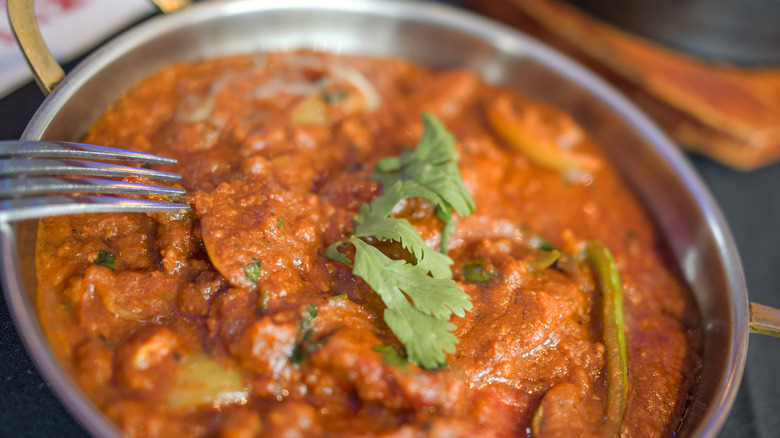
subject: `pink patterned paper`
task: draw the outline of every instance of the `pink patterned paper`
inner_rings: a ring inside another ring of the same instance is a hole
[[[154,8],[149,0],[35,0],[36,17],[45,41],[57,59],[63,62],[82,54],[107,37],[143,16],[154,12]],[[27,66],[16,43],[5,15],[0,21],[0,98],[32,79]],[[1,10],[6,11],[6,0],[0,0]]]

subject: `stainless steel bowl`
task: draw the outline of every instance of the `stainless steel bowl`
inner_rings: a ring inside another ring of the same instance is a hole
[[[375,0],[285,0],[200,3],[184,11],[147,21],[96,51],[64,79],[46,99],[22,135],[24,139],[79,140],[100,114],[135,82],[172,61],[187,61],[238,53],[303,48],[340,53],[403,57],[438,68],[468,68],[492,83],[504,84],[570,113],[607,152],[658,223],[696,297],[703,318],[704,350],[700,384],[681,430],[683,435],[715,437],[733,403],[744,367],[748,338],[748,300],[742,270],[733,239],[714,200],[686,160],[652,122],[600,78],[535,40],[492,21],[440,5],[409,2],[382,2]],[[37,223],[32,221],[0,225],[3,279],[8,303],[30,355],[65,406],[95,436],[116,436],[118,432],[82,393],[57,362],[42,331],[36,307],[34,249]]]

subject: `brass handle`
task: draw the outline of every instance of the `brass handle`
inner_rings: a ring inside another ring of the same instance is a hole
[[[65,72],[53,56],[43,39],[34,13],[33,0],[7,0],[7,10],[11,29],[22,52],[33,74],[38,85],[46,96],[50,94],[54,86],[65,77]]]
[[[163,13],[168,13],[176,11],[182,8],[191,4],[193,0],[151,0]]]
[[[30,69],[38,85],[46,96],[50,94],[52,90],[65,76],[65,72],[56,60],[43,39],[34,13],[34,0],[7,0],[7,11],[11,29]],[[164,13],[173,12],[192,3],[192,0],[151,0]]]
[[[750,321],[749,326],[749,331],[752,333],[758,333],[776,337],[780,337],[780,310],[767,306],[751,302],[749,310],[749,317]]]

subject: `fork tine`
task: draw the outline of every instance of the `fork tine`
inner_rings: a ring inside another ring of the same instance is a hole
[[[54,141],[35,141],[16,140],[0,142],[0,158],[72,158],[117,161],[131,161],[152,164],[176,164],[175,159],[152,154],[81,143]]]
[[[166,187],[95,178],[63,178],[62,175],[109,177],[139,176],[162,181],[175,181],[181,178],[178,174],[110,163],[100,161],[125,161],[146,164],[175,164],[177,160],[156,155],[86,144],[52,141],[0,141],[0,188],[0,222],[30,219],[57,215],[118,212],[169,212],[174,213],[188,209],[190,205],[113,196],[41,196],[52,194],[80,194],[84,193],[129,194],[145,195],[158,194],[177,196],[185,194],[184,190]]]
[[[37,197],[0,201],[0,222],[6,222],[61,215],[92,213],[136,213],[158,212],[175,213],[187,210],[191,207],[186,204],[180,204],[106,196],[72,196],[70,197]]]
[[[39,176],[46,175],[85,175],[105,177],[144,176],[154,180],[171,181],[176,181],[180,179],[180,175],[173,173],[134,167],[97,162],[75,160],[71,160],[12,158],[0,160],[0,177],[11,177],[29,175]]]
[[[7,179],[0,180],[0,199],[24,196],[37,196],[60,193],[116,193],[140,195],[159,194],[174,196],[184,195],[186,191],[182,189],[112,180],[93,178],[65,178],[43,177]]]

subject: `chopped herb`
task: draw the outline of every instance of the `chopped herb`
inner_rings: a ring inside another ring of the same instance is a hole
[[[244,272],[246,277],[250,282],[255,283],[258,281],[260,275],[261,269],[261,262],[257,259],[253,259],[250,263],[244,266]]]
[[[281,217],[279,217],[277,224],[277,228],[281,229],[283,226],[283,218]]]
[[[291,364],[297,367],[304,362],[315,352],[320,348],[327,344],[329,338],[338,331],[335,330],[326,334],[316,341],[303,344],[296,344],[289,358]]]
[[[349,97],[349,91],[343,90],[335,93],[330,93],[326,91],[323,91],[322,94],[323,99],[330,105],[336,105],[348,97]]]
[[[382,358],[384,362],[390,365],[395,366],[401,368],[405,368],[406,364],[406,361],[396,348],[388,345],[383,345],[374,347],[373,350],[377,352],[382,353]]]
[[[290,354],[289,359],[292,365],[296,366],[303,362],[313,351],[309,352],[308,349],[313,333],[313,324],[317,314],[317,307],[311,304],[306,306],[300,323],[299,334],[300,339],[296,344]]]
[[[302,344],[296,344],[289,356],[289,361],[292,365],[296,367],[305,361],[304,356],[304,352]]]
[[[462,316],[473,307],[468,296],[453,280],[450,266],[453,262],[446,254],[446,233],[450,228],[452,211],[465,216],[474,211],[474,202],[464,185],[458,170],[454,138],[433,115],[423,114],[424,133],[415,151],[404,151],[400,156],[381,160],[377,166],[378,174],[374,177],[383,185],[384,193],[369,204],[363,205],[355,219],[355,227],[349,239],[332,244],[324,253],[327,257],[351,267],[354,274],[362,278],[382,299],[387,307],[384,313],[384,320],[404,346],[410,361],[424,368],[434,369],[445,363],[446,353],[454,353],[457,339],[451,332],[456,327],[448,321],[452,314]],[[435,204],[437,216],[445,222],[442,237],[442,252],[436,252],[429,247],[406,219],[392,217],[392,211],[399,202],[410,197],[421,197]],[[414,263],[392,259],[362,239],[370,237],[383,241],[397,241],[415,258]],[[350,244],[355,248],[354,262],[338,250],[340,246]]]
[[[98,253],[97,259],[95,260],[95,264],[99,266],[105,267],[113,270],[115,261],[115,255],[108,251],[100,250]]]
[[[317,308],[315,304],[310,304],[306,306],[305,311],[302,318],[299,332],[302,333],[304,341],[308,341],[311,337],[312,333],[312,329],[314,321],[317,315]]]
[[[330,300],[335,301],[345,299],[349,296],[345,293],[344,293],[330,297]]]
[[[319,339],[312,342],[314,321],[317,315],[317,306],[310,304],[306,306],[302,317],[299,330],[300,336],[300,341],[294,347],[289,357],[290,363],[296,367],[305,361],[317,350],[326,344],[329,339],[338,330],[334,330],[326,334]]]
[[[498,276],[498,272],[491,262],[488,260],[475,260],[466,263],[463,267],[463,274],[468,281],[475,282],[486,282]]]

